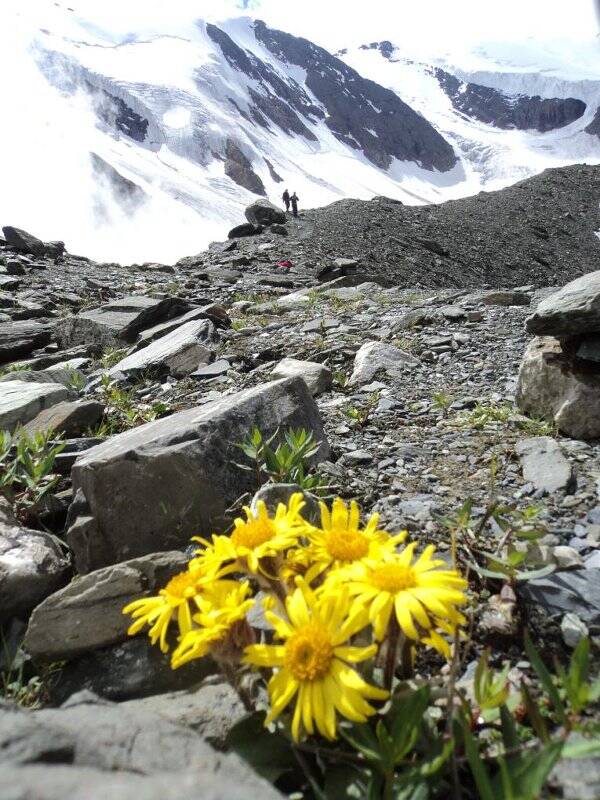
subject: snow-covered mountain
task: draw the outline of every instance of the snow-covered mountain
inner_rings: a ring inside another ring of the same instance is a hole
[[[102,259],[171,261],[202,248],[241,220],[244,207],[260,194],[277,201],[284,187],[297,191],[304,206],[323,205],[344,197],[392,196],[410,204],[440,201],[503,186],[548,167],[580,161],[600,162],[600,78],[561,74],[491,56],[463,65],[435,59],[416,62],[388,41],[331,54],[314,44],[244,17],[216,24],[192,18],[175,32],[114,35],[65,5],[55,2],[17,63],[12,85],[11,133],[0,132],[4,192],[0,193],[1,222],[28,227],[43,239],[65,238],[70,249]],[[22,180],[27,171],[38,179],[33,187]]]

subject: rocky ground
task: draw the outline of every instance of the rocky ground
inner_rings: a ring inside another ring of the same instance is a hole
[[[43,784],[46,798],[83,797],[82,785],[106,792],[109,769],[112,797],[176,797],[199,778],[189,763],[201,764],[208,797],[279,796],[233,755],[214,752],[226,746],[227,732],[244,711],[231,691],[198,662],[174,673],[142,636],[127,641],[121,607],[131,598],[157,588],[182,567],[190,535],[226,526],[236,508],[257,486],[235,463],[244,458],[236,446],[255,424],[267,434],[292,426],[311,429],[322,444],[316,469],[331,493],[358,500],[366,511],[379,510],[388,529],[408,528],[422,542],[434,542],[449,559],[451,531],[460,528],[456,515],[472,500],[467,527],[475,537],[459,546],[463,569],[485,561],[484,552],[501,555],[508,525],[516,540],[537,507],[538,540],[517,543],[525,555],[521,570],[543,571],[538,578],[510,581],[515,593],[493,594],[495,585],[473,578],[475,659],[481,646],[492,643],[496,662],[508,657],[526,673],[519,632],[526,621],[548,655],[568,652],[583,634],[600,634],[600,445],[563,435],[551,422],[524,417],[513,405],[521,361],[530,337],[524,323],[557,282],[562,283],[597,267],[599,168],[559,169],[497,194],[426,208],[405,208],[388,200],[346,201],[286,222],[286,235],[270,231],[221,243],[174,266],[98,264],[6,229],[0,249],[0,429],[62,432],[66,445],[54,463],[61,480],[40,500],[6,490],[0,518],[0,617],[5,645],[3,669],[19,644],[25,677],[39,676],[20,693],[50,707],[30,713],[7,704],[0,719],[0,786],[13,787],[11,798],[29,798]],[[425,672],[443,667],[430,658],[417,666]]]

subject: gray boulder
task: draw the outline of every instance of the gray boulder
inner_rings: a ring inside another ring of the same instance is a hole
[[[221,327],[226,328],[231,326],[231,320],[225,308],[217,303],[194,308],[182,315],[174,318],[166,322],[161,323],[146,329],[140,333],[134,347],[135,351],[141,349],[156,340],[165,336],[178,328],[184,324],[191,321],[205,319],[209,320],[217,327]]]
[[[543,337],[532,340],[523,357],[519,372],[516,394],[516,403],[525,414],[555,423],[560,431],[573,438],[586,440],[600,437],[600,374],[578,368],[566,357],[558,341],[550,337]]]
[[[49,325],[33,321],[13,321],[0,324],[0,364],[16,360],[28,355],[35,350],[49,344],[52,336],[52,330]]]
[[[536,489],[551,493],[561,490],[573,490],[575,483],[575,478],[571,464],[564,456],[558,443],[550,437],[533,437],[516,442],[516,451],[520,458],[524,480],[533,484]]]
[[[262,233],[263,229],[263,225],[258,225],[248,222],[236,226],[228,232],[228,239],[233,239],[246,237],[256,235]]]
[[[141,331],[189,311],[189,304],[181,299],[172,297],[158,299],[142,295],[133,295],[110,302],[97,308],[82,312],[78,315],[60,320],[56,327],[56,337],[63,348],[83,344],[92,344],[98,348],[109,347],[123,347],[125,342],[133,342]]]
[[[0,378],[0,384],[16,380],[22,382],[50,384],[50,383],[59,384],[68,388],[72,387],[73,380],[74,376],[85,377],[75,369],[70,368],[52,368],[39,370],[29,369],[10,372]]]
[[[166,584],[171,577],[186,568],[187,557],[182,552],[164,552],[150,555],[104,568],[75,579],[67,586],[51,595],[42,603],[36,607],[29,621],[24,646],[35,659],[45,661],[68,660],[83,653],[127,640],[127,629],[131,623],[131,619],[122,614],[123,607],[132,600],[155,593]]]
[[[520,596],[526,601],[541,608],[545,612],[550,615],[561,615],[568,612],[576,615],[589,626],[595,626],[600,625],[600,569],[582,569],[571,571],[560,571],[549,576],[520,583],[518,587]]]
[[[260,778],[235,755],[217,753],[194,731],[150,712],[104,702],[83,693],[60,709],[46,709],[34,712],[5,711],[0,718],[0,782],[3,800],[25,800],[29,798],[39,800],[98,800],[106,798],[149,800],[179,799],[183,796],[201,797],[205,800],[240,800],[255,797],[274,800],[280,796],[268,783]]]
[[[30,530],[0,518],[0,623],[13,616],[25,614],[58,589],[68,580],[70,573],[70,561],[63,547],[55,537],[44,532]]]
[[[330,369],[324,365],[317,362],[304,361],[292,358],[285,358],[277,364],[272,373],[272,378],[281,378],[298,376],[304,380],[313,396],[318,395],[330,389],[332,385],[332,373]]]
[[[397,374],[405,370],[410,370],[420,364],[416,358],[392,345],[381,342],[374,341],[365,343],[355,355],[354,369],[349,381],[349,385],[358,385],[370,382],[379,371],[393,374]]]
[[[71,397],[71,393],[66,387],[52,383],[34,383],[18,380],[0,382],[0,429],[14,430],[19,424],[23,425],[33,419],[43,410]]]
[[[512,306],[523,306],[530,305],[531,301],[531,295],[522,291],[512,290],[499,290],[484,293],[478,297],[483,304],[490,306],[501,306],[505,307]]]
[[[241,454],[236,446],[255,425],[267,436],[290,427],[311,430],[321,445],[316,460],[327,459],[329,447],[317,408],[304,382],[298,378],[290,378],[258,386],[173,415],[115,436],[82,455],[73,465],[72,478],[76,499],[71,511],[72,524],[67,535],[80,573],[150,553],[187,546],[190,536],[223,530],[227,523],[226,509],[244,493],[254,488],[252,475],[236,466]]]
[[[287,219],[285,213],[272,203],[270,201],[261,199],[254,202],[245,209],[245,216],[249,223],[260,226],[268,226],[272,224],[285,224]]]
[[[4,237],[9,245],[16,250],[40,257],[46,255],[46,247],[43,241],[24,230],[11,226],[5,226],[2,228]]]
[[[127,356],[116,364],[108,373],[112,376],[121,374],[132,378],[145,372],[152,376],[171,375],[175,377],[182,377],[189,374],[198,368],[200,364],[208,364],[214,356],[214,344],[219,340],[212,322],[205,319],[189,321],[167,334],[157,339],[145,347]]]
[[[528,318],[526,325],[529,332],[539,335],[549,335],[561,337],[600,331],[600,270],[582,276],[564,286],[557,292],[544,299],[538,306],[534,314]]]

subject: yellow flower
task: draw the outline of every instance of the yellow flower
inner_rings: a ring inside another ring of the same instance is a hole
[[[355,722],[363,723],[376,711],[366,699],[387,699],[388,693],[367,683],[349,664],[363,661],[375,655],[377,648],[375,644],[365,647],[348,646],[347,641],[368,623],[365,612],[360,609],[351,610],[347,592],[343,589],[331,594],[322,592],[315,594],[299,581],[299,587],[286,600],[287,620],[267,609],[264,613],[275,629],[275,636],[285,643],[272,645],[252,645],[246,648],[244,662],[260,667],[273,667],[275,671],[268,684],[271,706],[265,725],[277,718],[296,697],[291,727],[294,740],[298,741],[303,731],[313,735],[315,728],[327,739],[336,738],[336,712]]]
[[[234,529],[230,536],[213,535],[212,542],[202,542],[207,545],[207,549],[199,552],[199,557],[208,562],[224,563],[230,561],[236,561],[240,569],[255,574],[259,572],[259,563],[262,559],[274,557],[296,545],[299,535],[306,524],[299,513],[305,504],[302,493],[295,493],[291,497],[287,506],[280,502],[272,519],[269,515],[264,501],[258,501],[256,515],[248,507],[244,507],[246,519],[238,518],[234,519]]]
[[[331,513],[325,503],[321,502],[321,528],[309,528],[306,534],[309,540],[308,551],[312,565],[306,576],[308,583],[328,568],[338,568],[363,559],[377,557],[382,549],[393,552],[397,545],[405,540],[406,531],[391,537],[386,531],[378,529],[379,514],[373,513],[364,528],[360,528],[360,511],[356,501],[351,501],[349,509],[341,498],[337,498],[333,501]]]
[[[231,571],[228,567],[222,568],[217,563],[213,565],[202,563],[197,559],[193,559],[189,562],[187,570],[174,576],[157,595],[136,600],[123,607],[123,613],[131,615],[134,621],[128,630],[128,635],[135,635],[146,625],[150,626],[148,633],[153,645],[159,640],[161,652],[165,653],[169,650],[166,638],[170,623],[176,618],[180,635],[185,635],[192,627],[192,613],[200,608],[215,583],[237,586],[237,582],[219,580]]]
[[[429,545],[413,564],[413,554],[417,543],[411,543],[399,553],[385,554],[381,559],[361,561],[331,575],[329,586],[332,590],[336,584],[345,585],[358,608],[368,608],[369,620],[373,625],[376,638],[382,641],[388,628],[390,617],[393,610],[401,630],[408,639],[429,644],[444,655],[449,656],[449,644],[435,629],[440,629],[451,635],[466,620],[456,607],[467,602],[464,591],[468,583],[454,570],[440,569],[446,562],[432,558],[436,548]]]
[[[222,581],[215,586],[210,598],[201,611],[193,616],[193,622],[199,627],[194,627],[183,635],[178,646],[173,652],[171,665],[174,670],[192,660],[200,658],[213,651],[235,648],[239,643],[235,641],[228,642],[228,637],[235,633],[239,623],[245,623],[246,616],[254,604],[254,599],[248,597],[251,591],[248,581],[241,583],[230,581]],[[242,648],[247,643],[247,639],[242,643]]]

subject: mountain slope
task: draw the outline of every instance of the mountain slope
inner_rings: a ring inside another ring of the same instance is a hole
[[[95,25],[84,15],[58,2],[49,7],[45,20],[22,17],[30,26],[19,34],[32,45],[15,57],[6,105],[16,122],[0,131],[4,191],[0,196],[0,221],[29,228],[45,239],[66,238],[71,249],[103,260],[171,262],[222,237],[240,218],[244,207],[258,195],[278,201],[284,187],[299,193],[302,208],[321,206],[349,196],[365,200],[383,194],[409,204],[433,203],[507,185],[551,166],[599,159],[600,80],[565,77],[547,71],[523,70],[494,56],[469,65],[432,60],[424,63],[409,58],[388,41],[333,55],[310,42],[243,17],[216,24],[194,19],[165,33],[148,29],[117,35]],[[24,171],[37,176],[36,192],[29,191],[23,180]],[[61,203],[54,202],[59,186]]]

